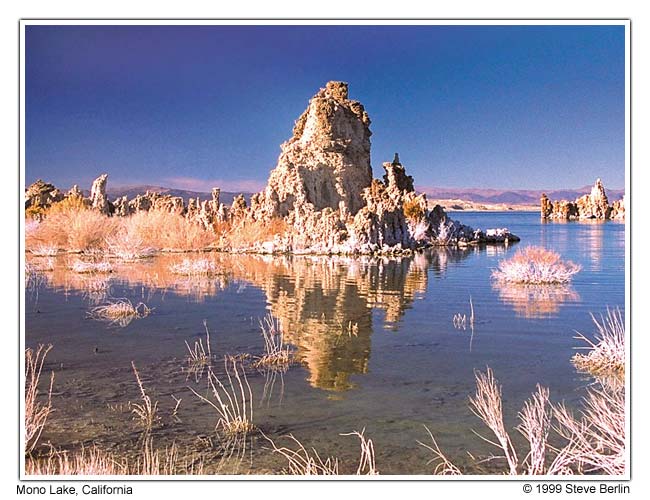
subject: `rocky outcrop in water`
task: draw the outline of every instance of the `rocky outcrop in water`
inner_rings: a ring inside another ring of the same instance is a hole
[[[348,98],[348,83],[331,81],[310,100],[308,107],[295,123],[292,137],[281,146],[281,152],[276,168],[271,172],[266,189],[256,197],[255,201],[259,211],[266,217],[285,217],[296,208],[311,204],[317,212],[326,208],[338,210],[341,205],[354,216],[365,204],[360,193],[371,184],[372,174],[370,163],[370,120],[362,104]]]
[[[47,183],[40,179],[39,179],[28,187],[25,191],[25,208],[46,208],[57,202],[63,200],[65,196],[52,184]]]
[[[541,218],[547,220],[561,220],[594,219],[604,220],[611,219],[624,219],[625,215],[625,204],[623,199],[615,202],[610,206],[604,187],[600,179],[597,179],[590,193],[584,195],[578,198],[574,201],[562,200],[551,202],[545,194],[542,195],[540,202]]]
[[[282,145],[277,165],[271,172],[265,191],[252,195],[249,206],[243,195],[236,196],[230,208],[220,202],[220,189],[214,188],[210,200],[190,199],[186,207],[183,198],[148,191],[129,200],[124,195],[111,203],[106,196],[107,175],[103,174],[93,184],[89,204],[106,215],[127,216],[139,212],[153,210],[175,213],[214,231],[219,249],[234,252],[336,254],[392,254],[409,252],[429,246],[460,246],[507,243],[520,240],[506,229],[477,230],[450,219],[440,205],[428,211],[426,196],[415,191],[413,178],[408,174],[397,153],[392,162],[383,163],[383,180],[373,179],[370,161],[370,119],[362,104],[348,98],[348,83],[331,81],[317,92],[295,124],[291,138]]]
[[[108,175],[107,174],[103,174],[96,179],[95,179],[91,187],[90,200],[91,207],[95,210],[107,215],[111,214],[113,210],[112,204],[110,203],[106,194],[106,187]]]

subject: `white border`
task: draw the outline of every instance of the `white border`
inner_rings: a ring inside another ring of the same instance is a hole
[[[625,239],[626,254],[625,265],[626,285],[625,304],[626,346],[630,346],[631,302],[630,232],[631,170],[630,131],[631,101],[631,21],[626,19],[546,19],[407,19],[295,19],[244,18],[240,19],[82,19],[34,19],[24,18],[19,23],[20,53],[20,168],[19,181],[24,190],[25,179],[25,27],[32,25],[181,25],[189,26],[224,25],[421,25],[443,26],[476,25],[530,26],[539,25],[614,25],[625,26],[625,152],[626,204]],[[626,452],[627,470],[624,476],[591,475],[587,476],[538,476],[468,475],[458,476],[394,475],[364,476],[319,476],[318,479],[300,476],[232,475],[151,476],[28,476],[24,474],[25,467],[24,446],[24,421],[21,421],[19,479],[30,484],[43,481],[98,483],[118,481],[110,486],[119,486],[126,483],[160,481],[280,481],[396,481],[507,481],[536,483],[551,481],[555,483],[610,482],[630,481],[631,477],[631,397],[631,369],[626,369]],[[20,303],[20,353],[25,351],[25,299],[24,272],[25,265],[24,242],[24,213],[21,208],[20,231],[20,276],[22,292]],[[24,356],[20,356],[20,387],[24,387]],[[631,348],[626,350],[626,363],[630,368]],[[20,416],[24,415],[24,398],[20,397]],[[24,196],[21,190],[20,204],[24,207]]]

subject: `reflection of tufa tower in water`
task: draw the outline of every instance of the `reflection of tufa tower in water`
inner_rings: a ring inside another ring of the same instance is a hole
[[[370,358],[373,308],[384,309],[386,323],[389,327],[398,322],[417,294],[425,292],[427,283],[427,259],[421,256],[416,260],[411,258],[397,259],[366,258],[362,259],[338,258],[321,259],[305,258],[269,259],[253,258],[239,263],[247,262],[244,279],[251,280],[265,291],[272,312],[282,323],[287,341],[298,348],[297,354],[309,371],[309,381],[312,386],[327,390],[344,391],[354,386],[349,376],[367,372]]]

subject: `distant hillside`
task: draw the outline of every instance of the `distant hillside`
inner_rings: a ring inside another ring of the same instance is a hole
[[[585,186],[577,189],[551,190],[506,190],[471,188],[420,188],[430,199],[452,199],[463,200],[468,202],[492,204],[527,205],[535,205],[539,204],[540,196],[544,191],[551,200],[560,200],[564,199],[572,201],[581,196],[587,194],[591,191],[592,186]],[[624,190],[609,189],[605,186],[606,193],[610,202],[618,200],[622,198],[624,194]]]
[[[186,204],[190,198],[196,199],[197,197],[201,200],[211,199],[211,193],[185,190],[148,185],[136,185],[138,186],[107,187],[107,194],[110,200],[112,201],[119,197],[126,195],[129,200],[135,198],[138,194],[143,194],[147,191],[157,192],[161,194],[174,196],[183,198]],[[221,191],[220,196],[220,201],[227,205],[231,205],[234,197],[241,193],[227,192]],[[249,202],[252,193],[242,193]]]

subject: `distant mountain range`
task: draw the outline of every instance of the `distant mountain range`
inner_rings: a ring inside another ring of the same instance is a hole
[[[156,192],[165,195],[170,195],[176,197],[182,197],[186,204],[190,198],[200,198],[200,200],[208,200],[212,198],[211,193],[185,190],[149,185],[136,185],[134,186],[108,187],[106,191],[109,198],[112,201],[119,197],[126,195],[129,200],[135,198],[137,195],[146,193],[148,191]],[[248,202],[252,193],[238,193],[221,191],[220,196],[220,201],[227,205],[232,204],[233,198],[239,194],[243,194]]]
[[[473,188],[418,188],[418,191],[424,192],[429,199],[443,199],[448,200],[457,199],[475,203],[519,205],[538,205],[542,191],[552,200],[574,200],[579,197],[590,192],[592,186],[588,185],[577,189],[551,190],[508,190]],[[106,192],[111,200],[124,195],[131,199],[148,191],[154,191],[159,193],[183,198],[186,203],[190,198],[211,199],[211,193],[178,189],[149,185],[134,185],[136,186],[109,187]],[[608,198],[611,202],[621,199],[625,190],[605,188]],[[220,202],[227,204],[231,204],[235,196],[241,193],[222,191],[220,195]],[[242,193],[248,201],[253,193]]]
[[[592,186],[588,185],[577,189],[549,190],[507,190],[472,188],[438,188],[434,187],[417,189],[425,193],[429,199],[459,199],[479,203],[503,204],[516,205],[536,205],[539,203],[541,194],[545,192],[549,199],[553,201],[558,200],[568,200],[572,201],[581,196],[591,192]],[[624,194],[625,190],[609,189],[605,188],[610,203],[622,198]]]

